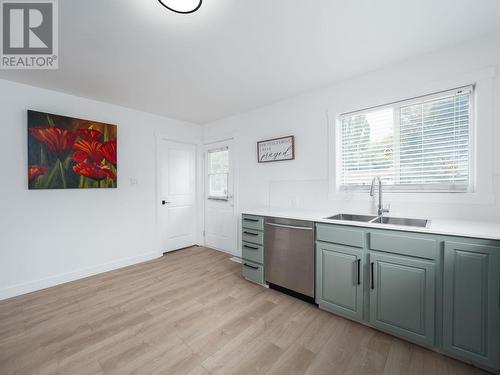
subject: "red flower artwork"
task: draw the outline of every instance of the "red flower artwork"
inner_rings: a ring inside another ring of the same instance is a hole
[[[102,137],[103,137],[103,133],[97,130],[93,129],[78,129],[78,135],[84,140],[89,142],[96,141],[101,141]]]
[[[76,188],[80,189],[97,188],[117,188],[117,126],[92,120],[86,120],[42,112],[28,110],[28,159],[27,168],[29,189],[65,189]]]
[[[73,148],[76,150],[73,155],[73,159],[78,163],[85,162],[83,161],[100,163],[104,158],[104,156],[100,149],[102,145],[97,141],[87,141],[81,139],[74,143]]]
[[[28,168],[28,175],[29,181],[31,181],[38,177],[43,175],[47,172],[47,168],[43,166],[39,165],[30,165]]]
[[[112,170],[107,166],[101,164],[93,163],[82,162],[77,164],[73,167],[74,172],[80,175],[99,181],[108,178],[113,180],[117,177]]]
[[[72,148],[77,136],[76,132],[56,127],[48,127],[44,128],[28,128],[31,135],[44,144],[45,144],[50,151],[58,155],[62,155]]]
[[[116,139],[113,139],[113,140],[106,142],[101,146],[100,150],[106,160],[116,166],[117,162],[117,144]]]

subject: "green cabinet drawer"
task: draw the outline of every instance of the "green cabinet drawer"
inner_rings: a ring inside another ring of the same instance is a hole
[[[264,228],[264,219],[263,217],[248,215],[242,215],[242,228],[246,228],[250,229],[261,230],[261,232]]]
[[[373,326],[390,333],[428,346],[433,346],[435,341],[435,266],[434,262],[414,258],[378,253],[370,253],[370,282],[370,322]]]
[[[363,248],[365,243],[364,238],[364,231],[360,229],[356,229],[348,228],[341,226],[325,224],[316,224],[316,239],[320,241],[333,243],[355,247]]]
[[[445,352],[467,360],[496,370],[500,370],[500,292],[499,288],[500,262],[500,248],[491,246],[469,243],[446,241],[444,253],[444,282],[443,345]]]
[[[409,234],[394,234],[386,232],[372,232],[369,233],[369,248],[372,250],[387,252],[416,257],[428,259],[436,259],[438,252],[438,242],[436,239],[417,235],[413,233]]]
[[[242,233],[242,241],[260,245],[264,245],[264,233],[261,231],[251,229],[243,228]]]
[[[246,279],[253,282],[260,284],[264,284],[264,270],[263,265],[262,265],[252,262],[243,259],[242,264],[242,276]]]
[[[243,242],[242,245],[242,257],[243,259],[262,264],[264,263],[264,255],[263,246],[261,246],[256,244]]]

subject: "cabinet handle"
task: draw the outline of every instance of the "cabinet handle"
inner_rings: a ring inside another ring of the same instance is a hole
[[[243,264],[243,265],[249,268],[256,270],[258,270],[258,267],[250,265],[246,263]]]
[[[360,268],[361,263],[361,259],[358,259],[357,262],[357,285],[360,285],[361,284],[360,279],[360,272],[361,266]]]
[[[256,247],[255,247],[247,245],[243,245],[244,248],[246,248],[254,250],[258,250],[260,248]]]
[[[370,267],[371,267],[370,271],[371,277],[371,288],[372,290],[375,289],[374,282],[374,262],[371,262]]]
[[[259,234],[245,231],[242,233],[249,235],[257,236]]]
[[[242,220],[247,221],[253,222],[257,222],[260,220],[256,219],[245,218]]]

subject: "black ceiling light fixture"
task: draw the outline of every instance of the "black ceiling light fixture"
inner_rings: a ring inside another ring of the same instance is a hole
[[[200,8],[202,4],[202,0],[158,0],[164,7],[176,13],[183,14],[188,14],[196,12]]]

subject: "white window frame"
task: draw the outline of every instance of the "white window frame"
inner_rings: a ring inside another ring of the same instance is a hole
[[[476,189],[476,151],[475,147],[476,117],[476,91],[475,84],[469,84],[450,89],[438,91],[428,94],[419,95],[408,99],[393,101],[385,104],[372,106],[358,110],[350,111],[345,111],[336,115],[334,132],[335,136],[335,152],[334,150],[336,168],[335,169],[335,192],[365,192],[369,190],[369,185],[359,186],[345,186],[340,183],[341,179],[342,161],[342,129],[341,120],[342,116],[367,113],[376,110],[380,110],[390,108],[394,108],[394,124],[396,125],[394,131],[394,138],[399,137],[400,126],[398,117],[399,115],[399,109],[403,106],[411,105],[425,100],[430,100],[441,97],[447,94],[453,94],[460,90],[466,90],[470,91],[469,124],[468,168],[469,178],[466,190],[438,189],[430,186],[426,188],[425,185],[410,186],[394,185],[385,185],[384,188],[394,193],[444,193],[461,194],[474,193]],[[399,153],[399,145],[394,150],[395,153]],[[399,156],[395,162],[399,163]]]
[[[209,154],[221,151],[225,151],[230,152],[228,146],[224,146],[212,149],[208,149],[206,152],[206,188],[207,196],[206,198],[211,200],[228,201],[230,197],[229,185],[230,173],[230,164],[231,160],[228,160],[228,170],[226,174],[227,176],[227,181],[226,196],[210,196],[210,175],[214,175],[209,172],[209,158],[210,160]],[[230,158],[230,155],[227,156]]]

